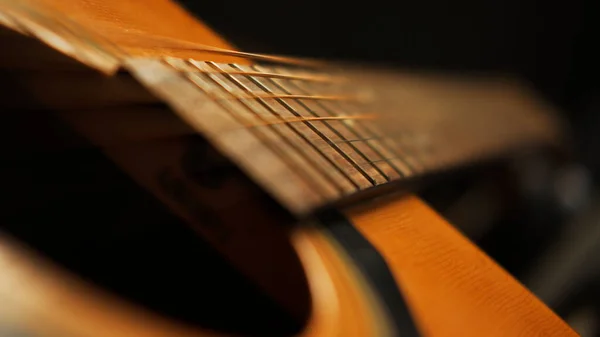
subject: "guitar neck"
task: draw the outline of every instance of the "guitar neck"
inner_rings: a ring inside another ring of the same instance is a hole
[[[551,143],[559,134],[554,122],[541,106],[508,83],[466,83],[387,75],[359,74],[348,71],[333,70],[325,74],[323,69],[303,71],[281,67],[230,65],[170,58],[166,60],[128,59],[126,67],[155,94],[169,102],[183,119],[210,139],[290,209],[301,214],[361,191],[392,182],[404,180],[506,153],[516,148]],[[314,77],[321,79],[330,75],[331,81],[313,81]]]
[[[183,132],[198,132],[206,137],[289,210],[298,215],[305,215],[318,208],[375,187],[400,181],[504,154],[517,149],[554,143],[561,135],[550,109],[519,85],[509,81],[466,80],[407,75],[250,54],[153,35],[154,49],[151,56],[136,44],[138,39],[119,34],[119,48],[101,36],[112,28],[102,27],[92,32],[59,15],[48,16],[47,11],[35,11],[30,6],[2,2],[3,24],[20,32],[34,37],[90,67],[110,75],[119,70],[127,72],[116,84],[124,103],[132,97],[140,98],[142,104],[166,103],[178,117],[191,127],[177,128]],[[81,92],[62,91],[51,96],[58,102],[80,102],[90,108],[109,103],[93,101],[98,99],[96,87],[92,82],[88,101]],[[202,60],[205,54],[230,56],[239,63],[218,63]],[[130,80],[130,75],[142,84],[141,90],[152,94],[126,95],[135,86],[119,84]],[[274,62],[278,65],[249,65],[244,60],[250,57]],[[196,54],[196,58],[179,57],[182,49]],[[72,106],[60,106],[64,111]]]

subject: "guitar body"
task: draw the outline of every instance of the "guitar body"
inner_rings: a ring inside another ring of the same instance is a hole
[[[271,213],[273,200],[258,190],[246,176],[237,171],[224,183],[204,194],[217,205],[229,200],[233,194],[240,199],[219,209],[219,216],[226,213],[231,224],[246,222],[249,229],[239,230],[232,226],[221,232],[199,227],[198,232],[227,257],[229,261],[301,324],[300,336],[373,336],[416,335],[435,336],[576,336],[575,332],[533,295],[421,200],[413,195],[393,194],[357,204],[340,207],[298,224],[279,209]],[[3,237],[0,246],[0,324],[10,331],[39,336],[223,336],[230,334],[169,319],[130,303],[93,286],[47,261],[9,237]],[[221,48],[232,48],[224,39],[176,5],[166,0],[131,1],[59,0],[36,1],[36,6],[68,15],[71,20],[108,40],[130,55],[190,58],[226,63],[250,63],[243,58],[188,49],[177,49],[157,43],[157,37]],[[133,148],[107,147],[105,153],[120,168],[164,203],[170,205],[169,193],[153,189],[141,172],[151,167],[153,158],[168,161],[171,153],[181,152],[180,144],[148,142]],[[85,121],[67,118],[74,127],[85,134]],[[0,10],[7,8],[10,1],[2,0]]]

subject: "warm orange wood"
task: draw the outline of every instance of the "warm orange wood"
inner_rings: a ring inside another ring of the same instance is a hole
[[[0,236],[0,324],[0,334],[5,331],[45,337],[61,336],[118,337],[193,337],[229,336],[224,334],[174,322],[119,299],[87,284],[5,237]],[[337,254],[330,241],[315,228],[296,231],[292,236],[291,241],[298,253],[305,270],[313,300],[312,314],[304,331],[298,337],[342,337],[387,336],[386,325],[378,319],[377,305],[371,300],[361,278],[343,258]]]
[[[331,239],[318,228],[306,228],[300,227],[292,233],[290,239],[304,267],[311,295],[312,308],[310,317],[304,330],[298,337],[334,337],[393,336],[379,304],[372,294],[364,279]]]
[[[356,226],[379,250],[386,259],[394,274],[424,335],[437,337],[456,336],[577,336],[570,328],[527,290],[415,196],[409,196],[369,207],[365,206],[348,212]],[[40,336],[60,335],[101,337],[106,336],[225,336],[199,327],[184,326],[144,310],[86,284],[4,237],[0,237],[0,319],[0,326],[36,333]],[[366,286],[364,280],[329,237],[316,227],[298,227],[290,236],[291,243],[297,252],[306,274],[312,299],[311,315],[301,337],[330,336],[386,336],[389,331],[378,304]]]
[[[197,43],[214,47],[231,48],[232,46],[211,29],[199,21],[174,2],[167,0],[146,0],[142,1],[128,0],[110,0],[106,1],[92,0],[73,1],[69,0],[40,0],[39,2],[47,5],[66,15],[78,24],[102,36],[117,45],[125,49],[133,55],[143,56],[167,55],[181,57],[192,57],[202,59],[208,59],[220,62],[236,62],[241,60],[212,54],[208,55],[191,50],[172,48],[178,42],[188,42]]]
[[[387,261],[418,322],[420,328],[426,336],[465,336],[576,336],[575,332],[530,292],[416,196],[408,196],[385,202],[361,206],[348,212],[354,224],[378,249]]]

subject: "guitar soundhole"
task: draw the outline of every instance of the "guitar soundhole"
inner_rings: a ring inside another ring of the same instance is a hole
[[[85,139],[75,134],[49,111],[24,114],[4,112],[4,118],[13,124],[3,123],[3,130],[21,130],[1,133],[0,143],[9,150],[0,165],[0,229],[32,247],[44,256],[97,286],[173,320],[223,332],[262,336],[278,336],[294,334],[300,331],[309,314],[310,302],[307,287],[300,264],[289,243],[281,245],[274,276],[281,274],[281,279],[298,278],[287,290],[296,305],[295,316],[236,269],[189,225],[185,223],[110,161],[99,149],[92,146],[41,147],[34,144],[67,144],[73,141],[85,143]],[[203,140],[194,136],[194,148],[183,156],[183,173],[202,188],[215,193],[233,176],[243,180],[244,175],[220,157],[215,168],[208,161],[215,151]],[[291,218],[246,178],[247,186],[264,208],[277,221],[290,222]],[[216,208],[212,202],[203,205],[223,228],[234,228],[240,224],[230,224],[222,212],[238,212],[241,219],[245,217],[243,208]],[[6,144],[16,144],[14,138],[25,133],[32,139],[19,148],[8,148]],[[34,125],[45,132],[27,132],[26,126]],[[249,225],[253,223],[252,214],[258,214],[255,209],[246,216]],[[207,161],[202,162],[193,161],[203,155]]]

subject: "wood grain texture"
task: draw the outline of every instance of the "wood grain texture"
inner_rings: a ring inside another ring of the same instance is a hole
[[[353,223],[386,259],[417,321],[419,327],[426,336],[444,337],[449,336],[577,336],[575,332],[530,292],[417,197],[410,196],[367,205],[347,211]]]
[[[410,196],[347,211],[356,227],[378,248],[390,267],[424,336],[442,337],[485,336],[577,336],[569,327],[528,291],[416,197]],[[0,325],[44,337],[59,335],[71,337],[90,336],[225,336],[199,327],[185,326],[156,315],[90,286],[4,237],[0,237],[0,302]],[[289,239],[300,260],[306,276],[312,300],[311,316],[299,337],[332,336],[387,336],[390,331],[385,319],[379,310],[378,300],[372,295],[363,278],[332,240],[316,227],[304,226],[292,230]]]

